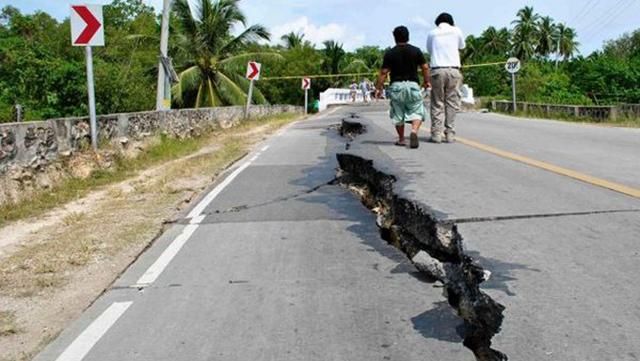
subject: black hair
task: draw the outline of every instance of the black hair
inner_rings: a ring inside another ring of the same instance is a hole
[[[452,26],[454,26],[455,25],[453,17],[448,13],[442,13],[436,18],[435,22],[436,26],[438,26],[442,23],[447,23]]]
[[[404,26],[399,26],[394,29],[393,33],[394,37],[396,43],[407,43],[409,40],[409,30]]]

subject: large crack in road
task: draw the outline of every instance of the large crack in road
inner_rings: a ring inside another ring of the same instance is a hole
[[[420,271],[444,284],[444,294],[449,304],[464,321],[466,326],[463,345],[472,351],[478,361],[505,361],[509,359],[504,353],[491,348],[493,338],[501,329],[505,307],[480,290],[480,284],[488,279],[490,273],[486,271],[471,257],[464,253],[463,238],[455,222],[439,220],[431,211],[425,209],[416,201],[401,197],[394,191],[395,177],[377,170],[373,161],[355,155],[340,153],[337,158],[340,167],[338,177],[339,183],[357,192],[364,204],[378,215],[377,223],[383,238],[406,254]],[[344,120],[339,133],[350,141],[366,129],[353,120]]]

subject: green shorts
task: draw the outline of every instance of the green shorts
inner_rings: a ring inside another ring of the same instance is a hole
[[[409,81],[403,82],[393,82],[389,88],[390,108],[390,116],[396,125],[400,125],[417,120],[423,121],[426,115],[425,111],[424,101],[420,87],[417,83]]]

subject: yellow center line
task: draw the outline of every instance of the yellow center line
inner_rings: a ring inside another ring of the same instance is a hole
[[[636,198],[640,198],[640,189],[627,186],[585,174],[569,169],[558,166],[545,162],[526,157],[505,151],[480,143],[460,137],[456,137],[457,141],[462,144],[505,158],[519,162],[571,178],[593,185],[615,191]]]

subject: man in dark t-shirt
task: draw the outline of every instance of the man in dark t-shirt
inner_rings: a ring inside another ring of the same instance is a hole
[[[391,83],[388,92],[391,107],[390,116],[396,127],[399,139],[395,144],[401,146],[405,146],[404,133],[405,123],[410,123],[412,127],[410,139],[410,147],[415,149],[419,147],[418,132],[425,115],[425,111],[422,90],[419,84],[418,69],[419,67],[422,71],[424,89],[430,87],[429,69],[422,51],[418,48],[409,44],[409,30],[403,26],[398,26],[393,33],[397,45],[385,53],[382,68],[378,79],[377,88],[379,95],[389,74]]]

